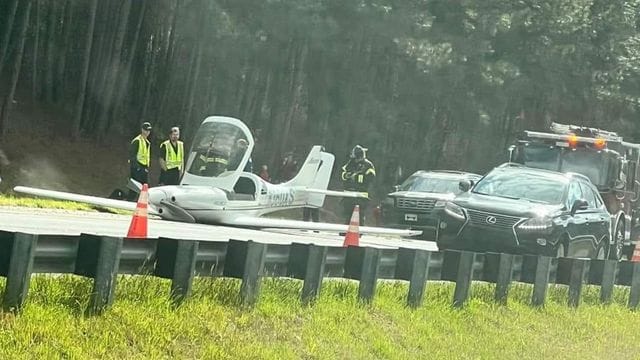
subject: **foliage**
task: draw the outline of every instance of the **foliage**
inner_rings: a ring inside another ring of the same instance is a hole
[[[379,172],[378,191],[383,191],[417,168],[445,168],[484,171],[505,159],[505,147],[524,128],[541,129],[553,121],[599,126],[622,132],[629,140],[640,141],[640,131],[635,122],[640,102],[640,40],[638,34],[640,0],[535,0],[529,1],[363,0],[161,0],[98,2],[92,46],[83,52],[91,19],[91,1],[11,0],[0,5],[0,19],[14,28],[0,27],[0,42],[11,32],[7,55],[0,56],[0,68],[8,78],[14,66],[1,66],[3,62],[18,58],[20,15],[33,2],[31,18],[19,86],[27,90],[33,82],[32,101],[39,104],[55,104],[70,114],[79,97],[81,121],[75,123],[70,115],[65,125],[73,132],[99,138],[107,132],[131,136],[141,121],[153,121],[160,139],[171,125],[181,125],[188,140],[204,116],[223,113],[243,119],[255,131],[258,141],[254,162],[275,166],[285,152],[293,150],[302,157],[312,143],[321,143],[338,155],[339,163],[355,142],[367,146]],[[82,76],[85,54],[89,54],[87,79]],[[8,11],[18,1],[18,12]]]

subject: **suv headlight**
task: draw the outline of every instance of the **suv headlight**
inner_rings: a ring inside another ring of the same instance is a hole
[[[462,207],[459,206],[451,202],[447,202],[445,206],[445,212],[452,217],[453,217],[460,220],[465,220],[466,218],[465,214],[462,208]]]
[[[448,200],[438,200],[436,201],[434,206],[437,207],[444,207],[446,205],[447,201]]]
[[[382,205],[383,207],[387,207],[390,208],[394,206],[394,198],[390,197],[387,197],[383,200]]]
[[[552,229],[553,223],[551,219],[547,217],[534,217],[536,218],[531,218],[525,221],[517,227],[521,230],[531,232],[548,232]]]

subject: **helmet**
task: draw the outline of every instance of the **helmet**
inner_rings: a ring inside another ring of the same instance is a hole
[[[350,156],[352,158],[357,160],[361,160],[365,158],[365,153],[367,149],[359,145],[356,145],[352,150]]]

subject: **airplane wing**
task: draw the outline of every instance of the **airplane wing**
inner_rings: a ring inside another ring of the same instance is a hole
[[[60,200],[79,202],[104,207],[126,210],[135,211],[137,203],[127,201],[104,198],[57,191],[20,186],[17,186],[13,188],[15,192]],[[148,207],[148,213],[156,215],[158,214],[152,209]]]
[[[327,231],[346,232],[348,229],[348,225],[317,222],[310,222],[294,220],[281,219],[247,216],[241,216],[224,222],[226,225],[265,228],[274,228],[297,229]],[[360,233],[383,235],[402,236],[416,236],[422,234],[422,231],[414,230],[409,230],[375,227],[359,226]]]
[[[310,193],[323,194],[329,196],[343,197],[358,198],[367,198],[367,195],[365,193],[349,191],[339,191],[320,189],[304,188],[306,189],[302,190]]]

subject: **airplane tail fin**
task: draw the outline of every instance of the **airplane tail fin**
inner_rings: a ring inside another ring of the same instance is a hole
[[[313,146],[310,152],[297,175],[291,180],[285,183],[290,186],[302,186],[311,189],[322,190],[326,190],[329,184],[335,158],[333,154],[322,151],[322,146]],[[310,192],[308,196],[307,204],[316,207],[322,207],[326,194]]]

